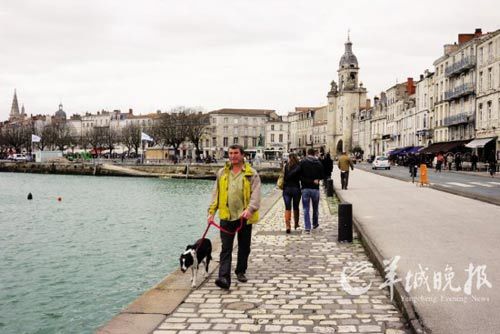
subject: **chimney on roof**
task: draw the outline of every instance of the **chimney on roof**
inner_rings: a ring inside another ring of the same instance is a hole
[[[475,31],[474,36],[475,34],[475,38],[476,37],[482,36],[482,29],[480,28],[476,28]]]
[[[131,108],[129,108],[129,114],[133,114],[133,109]]]
[[[414,82],[412,77],[408,77],[410,78],[407,78],[406,89],[407,94],[409,95],[413,95],[415,92],[415,87]]]
[[[424,79],[424,75],[422,74],[420,74],[420,80],[423,80]]]

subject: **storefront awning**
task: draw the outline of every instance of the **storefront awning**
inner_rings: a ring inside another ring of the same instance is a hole
[[[460,140],[462,141],[458,141],[444,142],[434,143],[423,149],[418,152],[420,153],[424,153],[428,154],[430,153],[447,152],[451,151],[467,144],[470,140]]]
[[[395,150],[389,152],[388,154],[391,155],[402,155],[406,154],[413,153],[417,152],[421,147],[417,147],[419,148],[415,151],[414,152],[415,147],[413,146],[407,146],[407,147],[395,149]]]
[[[490,137],[492,138],[480,138],[472,140],[471,142],[464,146],[471,148],[482,148],[489,142],[494,139],[496,138],[494,137]]]
[[[415,147],[411,147],[408,151],[405,152],[408,154],[414,154],[418,152],[422,149],[422,146],[413,146]]]
[[[397,155],[402,152],[405,148],[397,148],[393,150],[389,152],[388,151],[388,155]]]

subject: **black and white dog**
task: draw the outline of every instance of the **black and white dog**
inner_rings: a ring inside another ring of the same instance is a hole
[[[190,267],[192,272],[191,283],[192,281],[192,287],[196,287],[196,279],[198,271],[199,265],[205,259],[205,277],[208,276],[208,270],[209,264],[212,258],[211,254],[212,248],[211,241],[206,238],[204,239],[200,239],[193,245],[188,245],[184,253],[180,257],[180,268],[183,273]]]

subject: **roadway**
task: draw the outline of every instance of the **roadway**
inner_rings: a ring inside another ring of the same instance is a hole
[[[485,172],[465,172],[447,171],[437,172],[433,169],[428,169],[429,182],[431,187],[439,190],[479,200],[498,205],[500,205],[500,178],[498,172],[493,179]],[[392,166],[390,170],[371,170],[371,164],[365,163],[355,164],[355,168],[360,169],[380,175],[394,178],[410,182],[411,180],[408,167],[396,166]],[[419,176],[417,174],[417,181]]]
[[[336,167],[332,174],[336,193],[341,199],[352,204],[353,216],[363,231],[364,237],[369,240],[384,260],[400,256],[395,270],[403,285],[408,285],[410,300],[424,325],[434,333],[498,333],[500,326],[498,311],[500,307],[500,264],[498,260],[500,228],[498,221],[500,214],[499,206],[437,190],[430,187],[417,187],[408,182],[380,176],[391,174],[408,177],[406,169],[398,168],[372,173],[369,166],[358,165],[350,174],[348,190],[340,190],[340,172]],[[431,171],[431,182],[455,182],[465,184],[488,182],[488,178],[478,176],[474,178],[452,173],[435,174]],[[484,187],[489,191],[494,187]],[[363,171],[367,166],[370,172]],[[492,185],[499,191],[498,185]]]

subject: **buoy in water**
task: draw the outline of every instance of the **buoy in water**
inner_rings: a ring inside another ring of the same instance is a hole
[[[33,198],[32,193],[29,193],[27,197],[28,200],[32,200]]]
[[[61,202],[62,201],[62,197],[58,197],[57,200],[57,201]]]

